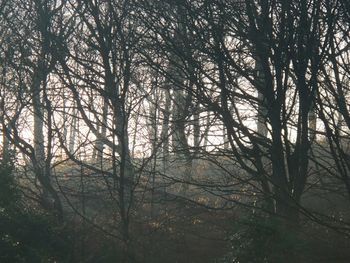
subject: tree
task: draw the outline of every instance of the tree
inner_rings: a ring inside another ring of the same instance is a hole
[[[350,127],[349,108],[347,104],[349,90],[349,76],[348,58],[349,52],[343,46],[347,43],[349,39],[348,35],[349,31],[348,27],[349,23],[348,16],[348,4],[343,1],[338,3],[328,3],[327,7],[327,21],[325,27],[332,28],[329,32],[329,47],[326,52],[326,60],[321,69],[321,73],[319,77],[317,104],[316,102],[319,117],[324,125],[324,134],[327,139],[328,143],[327,147],[335,167],[335,172],[333,176],[341,181],[344,185],[349,197],[350,197],[349,169],[348,144],[348,131]]]
[[[63,217],[62,206],[59,197],[51,182],[52,140],[51,111],[47,110],[50,106],[50,100],[47,87],[50,81],[49,76],[57,62],[51,53],[52,36],[59,33],[61,27],[55,28],[51,26],[59,21],[62,15],[61,11],[62,5],[56,2],[50,3],[38,1],[33,1],[27,4],[19,0],[18,5],[24,8],[16,8],[8,3],[4,9],[3,24],[5,42],[3,48],[9,50],[2,53],[3,70],[6,71],[6,76],[3,80],[2,87],[3,94],[2,113],[2,119],[3,131],[9,141],[31,160],[35,176],[41,184],[41,203],[47,209],[53,209],[58,213],[59,217]],[[33,147],[19,128],[23,122],[23,129],[33,130]],[[28,111],[33,111],[33,126],[28,127],[26,121]],[[29,21],[25,23],[18,18],[23,16]],[[28,32],[32,32],[31,37],[27,37]],[[43,135],[47,128],[47,138]]]
[[[180,33],[176,42],[170,40],[174,26],[171,12],[162,12],[167,3],[154,2],[145,4],[147,10],[151,10],[144,19],[150,20],[146,24],[154,36],[155,46],[192,85],[182,84],[188,93],[205,108],[209,109],[218,116],[225,127],[230,145],[230,158],[234,158],[251,177],[253,185],[258,186],[270,212],[293,223],[298,217],[301,197],[307,180],[308,158],[310,147],[310,125],[308,117],[315,97],[315,85],[316,77],[319,73],[324,51],[328,46],[328,42],[323,40],[327,32],[327,25],[318,25],[318,21],[327,15],[322,3],[314,1],[289,2],[248,1],[242,2],[215,1],[210,4],[205,1],[198,1],[191,3],[184,1],[176,3],[178,7],[186,11],[187,18],[186,29],[190,36]],[[244,120],[254,119],[253,115],[258,116],[258,131]],[[158,64],[159,71],[176,83],[175,75],[166,75]],[[147,57],[151,65],[157,64],[152,58]],[[188,41],[197,38],[199,41]]]
[[[76,22],[72,40],[67,51],[67,57],[63,57],[58,53],[60,68],[58,73],[62,83],[73,100],[80,117],[78,121],[88,132],[83,134],[85,142],[91,141],[90,132],[96,139],[96,143],[84,145],[82,148],[94,147],[97,152],[99,163],[92,165],[87,162],[88,158],[79,158],[78,153],[74,154],[67,152],[68,156],[78,164],[88,168],[101,175],[108,177],[106,185],[109,192],[116,205],[120,221],[119,233],[124,243],[127,260],[132,260],[131,238],[129,231],[130,217],[133,200],[133,193],[135,185],[135,168],[130,149],[129,123],[131,112],[138,99],[133,81],[136,77],[135,72],[135,66],[137,59],[136,47],[138,42],[135,33],[137,26],[129,17],[130,7],[129,1],[96,1],[84,0],[71,4],[72,17],[76,17]],[[111,178],[113,183],[108,183]]]

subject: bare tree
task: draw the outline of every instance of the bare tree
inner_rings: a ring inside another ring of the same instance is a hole
[[[51,179],[52,143],[51,112],[47,112],[50,102],[48,95],[47,87],[49,80],[49,76],[55,66],[56,61],[50,52],[52,37],[60,28],[53,29],[52,25],[60,19],[62,5],[56,2],[50,3],[39,1],[32,1],[28,4],[18,0],[18,6],[22,6],[22,8],[14,8],[11,4],[6,7],[7,13],[3,18],[4,28],[7,28],[7,41],[6,46],[10,51],[11,55],[3,57],[6,62],[7,72],[6,80],[2,84],[5,91],[3,105],[2,104],[4,132],[6,136],[11,142],[15,146],[32,161],[33,171],[42,186],[42,204],[48,209],[54,209],[61,219],[63,214],[60,200],[57,193],[52,184]],[[33,147],[18,127],[20,121],[26,124],[26,120],[28,111],[33,112],[33,126],[29,127],[24,127],[32,129],[33,139]],[[23,16],[27,18],[28,24],[18,18]],[[13,101],[10,96],[14,96],[17,100]],[[31,37],[28,37],[28,32],[31,32]]]
[[[85,0],[70,4],[70,8],[76,20],[74,35],[67,58],[60,57],[60,77],[62,82],[71,95],[80,116],[78,121],[88,132],[83,134],[87,142],[92,141],[91,134],[96,138],[96,143],[89,144],[83,147],[95,148],[98,157],[98,164],[90,165],[86,160],[79,159],[75,154],[69,154],[70,158],[77,163],[85,166],[103,176],[108,176],[114,183],[107,183],[108,190],[115,203],[120,220],[118,229],[124,243],[127,260],[132,260],[131,236],[129,230],[131,212],[133,200],[133,193],[136,182],[136,171],[130,148],[129,120],[133,109],[138,102],[136,86],[133,82],[136,59],[137,61],[136,47],[138,40],[135,33],[137,26],[130,18],[131,7],[129,1],[96,1]]]
[[[163,54],[186,79],[192,82],[193,86],[186,83],[182,84],[191,98],[217,115],[227,130],[231,156],[245,170],[251,175],[252,183],[260,188],[271,213],[296,223],[299,212],[301,198],[308,176],[308,157],[310,148],[309,131],[310,124],[308,118],[315,95],[315,79],[320,70],[320,65],[323,52],[327,46],[323,39],[327,29],[317,24],[318,20],[327,16],[321,4],[314,1],[303,1],[299,3],[283,2],[278,3],[246,1],[242,3],[233,3],[225,1],[214,1],[209,5],[204,2],[189,3],[184,1],[177,3],[179,9],[185,10],[188,16],[186,27],[190,39],[200,39],[200,42],[190,41],[183,33],[178,41],[171,41],[172,21],[172,14],[154,11],[167,3],[144,4],[155,14],[148,14],[150,29],[162,42],[158,40],[157,44]],[[247,120],[254,118],[254,111],[258,117],[258,130],[247,124]],[[176,77],[162,73],[176,83]],[[156,63],[150,58],[150,63]]]

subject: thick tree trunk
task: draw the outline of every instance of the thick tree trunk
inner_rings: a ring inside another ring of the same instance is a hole
[[[107,124],[108,110],[108,105],[107,100],[108,99],[104,98],[102,113],[102,117],[101,124],[97,124],[101,126],[97,129],[100,130],[101,138],[96,138],[96,141],[94,149],[94,154],[93,159],[95,159],[98,163],[102,163],[103,161],[104,142],[102,141],[106,138],[107,132],[107,128],[108,122]]]
[[[267,136],[268,131],[266,123],[267,123],[267,109],[266,100],[261,90],[265,89],[266,83],[265,76],[263,71],[263,67],[262,66],[259,58],[257,58],[255,62],[256,75],[256,79],[258,94],[258,98],[257,119],[257,130],[258,134],[264,138],[268,137]]]
[[[183,174],[182,178],[183,182],[181,186],[180,192],[185,194],[188,189],[188,183],[192,177],[192,158],[188,143],[186,134],[185,129],[186,117],[186,102],[185,95],[182,91],[176,90],[174,93],[173,116],[173,132],[172,141],[174,152],[177,157],[179,165],[183,168],[181,171]]]
[[[186,117],[184,113],[186,105],[185,100],[185,96],[182,91],[176,90],[178,91],[174,91],[173,115],[173,131],[172,142],[174,150],[176,154],[184,156],[186,158],[188,158],[190,154],[189,149],[186,133],[185,131]]]
[[[44,125],[45,112],[43,98],[43,89],[46,89],[47,75],[48,75],[46,66],[44,61],[45,57],[44,47],[38,61],[37,66],[34,70],[31,86],[32,97],[33,115],[34,122],[33,127],[33,132],[34,154],[32,160],[35,174],[42,186],[42,201],[45,209],[52,210],[58,215],[60,220],[63,216],[62,205],[59,197],[51,182],[51,174],[49,160],[46,159],[45,146]],[[47,109],[51,111],[51,108]],[[51,141],[51,138],[47,139]]]
[[[42,102],[42,98],[41,85],[44,77],[42,72],[38,72],[42,70],[42,66],[36,69],[33,79],[32,89],[33,113],[34,122],[33,129],[34,153],[35,159],[33,165],[38,178],[43,187],[43,193],[42,198],[44,203],[48,208],[50,205],[50,199],[48,191],[49,178],[45,178],[46,174],[45,169],[45,157],[44,134],[43,130],[44,124],[44,111]]]
[[[257,121],[256,126],[257,124],[257,133],[261,140],[267,140],[268,133],[267,122],[267,116],[268,112],[266,99],[262,91],[266,88],[267,83],[261,62],[258,56],[255,61],[256,79],[255,79],[257,87],[258,92]],[[266,200],[264,205],[269,212],[273,213],[275,209],[273,200],[271,196],[271,186],[267,176],[270,172],[268,167],[269,161],[266,155],[268,151],[264,146],[261,150],[262,154],[259,161],[260,165],[259,169],[261,174],[261,183],[263,191],[265,195],[265,200]]]

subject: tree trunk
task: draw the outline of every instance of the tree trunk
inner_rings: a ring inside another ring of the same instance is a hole
[[[68,149],[71,154],[73,154],[75,150],[75,146],[77,130],[77,117],[78,111],[75,106],[75,104],[74,102],[73,108],[70,131],[69,138]]]
[[[6,165],[9,163],[10,159],[10,143],[7,137],[6,136],[5,131],[6,127],[4,121],[2,124],[3,128],[2,129],[2,163]]]
[[[312,144],[316,138],[317,124],[317,120],[316,111],[314,103],[313,102],[308,115],[309,127],[309,135],[310,141]]]
[[[101,138],[96,138],[96,141],[94,149],[95,154],[94,159],[96,159],[97,162],[102,164],[103,160],[103,156],[104,146],[103,140],[106,138],[107,132],[106,134],[107,129],[108,105],[107,100],[108,99],[104,98],[102,114],[102,118],[100,126],[100,130]]]
[[[39,72],[43,68],[39,66],[35,71],[33,79],[32,87],[33,103],[33,113],[34,123],[33,130],[34,152],[35,159],[34,162],[33,167],[36,167],[35,171],[39,180],[43,187],[42,199],[46,207],[50,207],[50,200],[48,190],[49,179],[44,177],[46,176],[45,167],[45,152],[43,127],[44,125],[44,112],[42,102],[42,98],[41,85],[44,77],[43,72]]]
[[[194,148],[195,155],[197,155],[199,150],[201,140],[200,135],[200,118],[199,109],[199,105],[196,105],[195,110],[194,108],[193,121],[193,143],[195,150]]]
[[[185,94],[181,91],[177,90],[174,93],[173,116],[173,132],[172,141],[174,152],[177,157],[179,165],[184,168],[180,170],[183,174],[182,179],[183,177],[183,182],[181,186],[180,192],[185,194],[188,189],[188,183],[192,177],[192,159],[185,131],[186,116],[185,112],[186,106]]]
[[[162,128],[161,132],[162,146],[163,166],[164,172],[167,170],[169,161],[169,129],[170,115],[171,101],[169,89],[164,91],[165,99],[165,103],[163,111],[162,109],[163,117]]]

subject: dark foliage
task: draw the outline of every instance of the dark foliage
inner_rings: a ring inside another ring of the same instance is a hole
[[[2,164],[0,167],[0,249],[0,262],[6,263],[29,262],[58,262],[68,262],[69,249],[70,245],[69,238],[63,227],[60,226],[54,216],[36,209],[25,206],[23,198],[20,194],[19,190],[16,186],[12,172],[12,166],[8,164]]]

